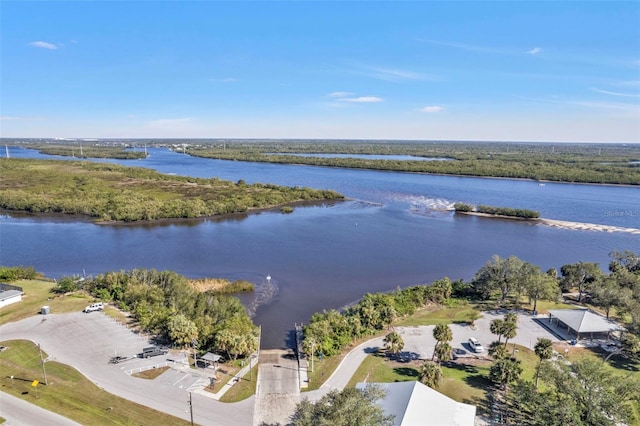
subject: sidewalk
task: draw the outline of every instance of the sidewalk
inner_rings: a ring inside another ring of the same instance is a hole
[[[250,364],[246,365],[224,384],[222,388],[218,392],[214,393],[205,390],[208,383],[203,384],[197,388],[192,390],[192,392],[206,397],[211,399],[218,400],[234,385],[238,382],[249,372],[249,368],[257,365],[258,361],[258,357],[249,356]],[[200,370],[202,369],[192,369],[190,371]],[[206,374],[206,378],[210,378],[210,375]],[[205,376],[199,371],[198,372],[201,376]],[[253,380],[257,380],[256,376]]]

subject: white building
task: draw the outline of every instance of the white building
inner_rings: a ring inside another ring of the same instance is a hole
[[[10,304],[20,302],[22,299],[23,292],[20,290],[6,290],[4,291],[0,291],[0,308],[1,308]]]
[[[476,406],[460,403],[416,381],[407,381],[405,382],[383,383],[373,383],[386,392],[386,397],[378,402],[386,415],[394,415],[395,426],[475,426]],[[358,383],[357,388],[362,389],[369,383]]]

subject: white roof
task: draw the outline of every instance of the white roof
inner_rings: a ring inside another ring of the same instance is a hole
[[[382,407],[385,414],[395,415],[394,422],[395,426],[421,426],[425,425],[440,426],[473,426],[475,422],[476,406],[460,403],[417,381],[405,381],[407,382],[383,383],[373,383],[386,391],[386,397],[377,403]],[[364,388],[368,383],[358,383],[357,388]]]
[[[1,291],[0,294],[0,300],[3,301],[18,297],[21,297],[23,293],[22,291],[14,290],[9,290],[5,291]]]
[[[558,310],[549,310],[549,313],[570,327],[570,328],[579,333],[590,332],[607,332],[621,329],[620,326],[612,321],[608,320],[604,317],[587,309],[562,309]]]
[[[201,359],[208,361],[215,362],[219,361],[221,359],[221,355],[210,353],[212,352],[207,352],[205,355],[200,358]]]

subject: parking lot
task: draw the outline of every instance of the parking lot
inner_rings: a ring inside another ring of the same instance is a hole
[[[100,312],[78,313],[39,315],[18,322],[6,324],[0,327],[0,337],[3,341],[17,339],[27,339],[41,345],[43,351],[50,355],[49,359],[71,365],[100,387],[113,394],[186,420],[190,419],[188,400],[190,391],[206,386],[208,382],[206,375],[187,368],[185,355],[180,352],[146,359],[135,357],[150,343],[146,337],[138,335]],[[193,409],[195,423],[212,425],[246,425],[252,423],[254,398],[233,404],[227,404],[193,393]],[[156,379],[148,380],[132,377],[127,372],[166,364],[174,367]],[[131,359],[115,364],[109,363],[113,356],[123,356]]]
[[[504,312],[483,312],[483,316],[475,322],[475,328],[471,328],[468,324],[450,324],[453,336],[451,344],[457,357],[488,357],[487,349],[491,342],[496,341],[498,337],[490,332],[490,324],[493,319],[504,318]],[[436,342],[433,336],[433,326],[419,326],[415,327],[396,327],[396,331],[400,334],[404,342],[403,355],[415,359],[430,359],[433,354]],[[517,333],[516,337],[508,341],[533,349],[539,337],[549,338],[553,343],[559,341],[558,337],[534,321],[533,317],[528,314],[518,314]],[[471,337],[476,338],[484,348],[484,352],[479,354],[474,352],[468,342]]]

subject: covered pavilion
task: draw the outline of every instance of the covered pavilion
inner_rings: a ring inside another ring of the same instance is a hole
[[[580,340],[581,336],[588,335],[591,340],[595,338],[604,338],[609,339],[611,333],[617,331],[623,330],[623,327],[613,321],[606,318],[588,309],[560,309],[556,310],[549,310],[549,320],[551,325],[562,329],[566,329],[567,334],[571,335],[575,335],[576,340]]]

